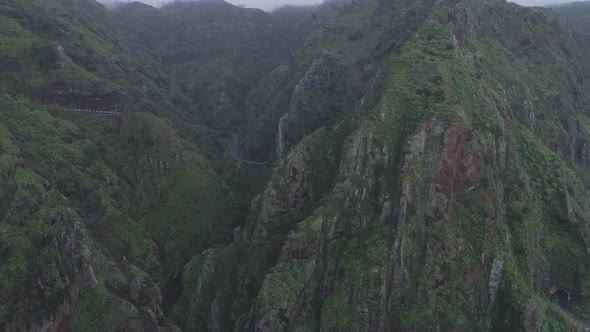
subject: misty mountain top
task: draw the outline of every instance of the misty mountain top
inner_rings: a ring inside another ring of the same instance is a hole
[[[227,1],[239,7],[258,8],[267,11],[269,11],[285,5],[292,5],[303,6],[316,5],[320,4],[323,0],[269,0],[232,0]],[[175,2],[184,2],[185,0],[143,0],[143,3],[156,7],[160,7]],[[127,0],[97,0],[109,7],[116,7],[122,4],[132,2]],[[222,0],[187,0],[185,1],[224,1]],[[339,0],[327,0],[330,1],[341,1]]]
[[[245,7],[262,9],[267,11],[275,9],[285,5],[294,5],[298,6],[305,5],[316,5],[322,2],[322,0],[227,0],[232,4]],[[514,2],[526,6],[549,6],[559,4],[569,3],[573,1],[569,0],[515,0]],[[152,6],[159,7],[178,0],[142,0],[140,1]],[[134,2],[130,0],[97,0],[100,2],[110,7],[116,6],[126,2]],[[188,1],[217,1],[215,0],[185,0]],[[341,1],[339,0],[327,0],[330,1]]]

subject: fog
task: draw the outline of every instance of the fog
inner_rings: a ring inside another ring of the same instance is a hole
[[[225,0],[235,5],[243,5],[246,7],[259,8],[268,11],[287,4],[302,5],[310,5],[322,2],[322,0]],[[517,0],[513,1],[522,5],[533,6],[541,6],[553,4],[572,2],[571,0]],[[171,0],[138,0],[140,1],[154,6],[158,6],[170,1]],[[118,0],[97,0],[104,3],[116,1]]]
[[[317,4],[322,2],[322,0],[224,0],[235,5],[242,5],[246,7],[253,8],[259,8],[268,11],[275,9],[278,7],[289,4],[302,5],[312,5]],[[164,4],[174,0],[96,0],[102,3],[107,3],[128,2],[137,1],[145,3],[154,6],[160,6]]]
[[[570,0],[517,0],[519,1],[514,1],[514,2],[527,6],[541,6],[558,4],[572,2],[574,1]]]
[[[251,7],[258,8],[265,10],[271,10],[277,7],[288,4],[293,4],[306,5],[317,4],[321,2],[317,0],[261,0],[233,0],[228,2],[238,5],[239,4],[243,4],[247,7]]]

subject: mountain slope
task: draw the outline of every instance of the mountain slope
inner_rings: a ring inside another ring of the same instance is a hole
[[[130,47],[112,15],[95,1],[19,1],[7,1],[0,5],[1,95],[0,127],[2,132],[1,168],[0,249],[0,328],[4,330],[55,330],[67,322],[70,330],[112,330],[133,328],[145,330],[158,325],[169,325],[162,313],[160,287],[181,269],[190,257],[211,245],[228,241],[237,216],[229,189],[213,171],[199,148],[200,143],[186,138],[199,135],[199,126],[174,98],[168,98],[169,84],[147,52]],[[72,109],[122,112],[117,114],[83,113]],[[172,209],[176,215],[172,218],[165,212]]]
[[[235,7],[221,1],[173,4],[158,10],[135,2],[109,12],[93,0],[8,0],[0,6],[0,329],[46,331],[282,331],[370,330],[375,331],[488,330],[570,331],[590,320],[590,198],[589,39],[545,8],[525,8],[500,0],[370,0],[330,2],[307,13],[283,11],[272,14]]]
[[[244,147],[254,155],[275,154],[278,158],[266,190],[253,201],[248,222],[232,245],[196,256],[184,271],[185,290],[174,315],[180,326],[189,330],[255,330],[259,331],[364,329],[375,330],[572,330],[577,324],[552,301],[564,301],[580,315],[588,302],[589,230],[587,76],[583,71],[585,40],[575,38],[547,10],[521,7],[501,1],[466,1],[404,2],[364,1],[356,4],[340,20],[324,27],[311,36],[293,61],[270,74],[251,95],[251,125],[245,129]],[[345,82],[359,70],[372,67],[365,85],[350,92]],[[392,24],[381,27],[381,17]],[[378,22],[369,28],[362,22]]]

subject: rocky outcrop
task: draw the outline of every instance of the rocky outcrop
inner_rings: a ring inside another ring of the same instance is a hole
[[[290,121],[290,116],[288,112],[287,114],[283,115],[279,121],[277,136],[276,150],[277,158],[281,159],[285,156],[286,152],[290,149],[293,143],[296,139],[290,131],[290,128],[292,131],[293,125]]]
[[[106,287],[110,292],[140,308],[145,308],[157,318],[163,316],[161,309],[162,297],[159,287],[155,284],[147,274],[136,267],[124,261],[118,264],[109,264],[105,266],[102,272],[105,276],[104,283]]]
[[[50,250],[60,257],[60,260],[54,260],[44,255],[37,256],[37,261],[34,265],[38,270],[30,271],[25,282],[18,289],[18,304],[13,303],[13,307],[8,309],[12,313],[9,320],[3,323],[2,328],[8,330],[48,331],[56,331],[68,321],[75,312],[75,305],[81,294],[97,285],[97,280],[95,272],[99,270],[104,260],[102,255],[89,239],[77,215],[66,209],[54,221],[68,225],[58,234],[50,235],[44,240],[47,245],[46,250]]]
[[[489,286],[489,290],[490,302],[493,304],[496,298],[499,286],[500,285],[503,271],[503,261],[496,259],[494,259],[491,269],[490,274],[488,286]]]
[[[66,54],[65,50],[62,45],[56,42],[52,42],[54,43],[50,43],[47,56],[47,65],[49,69],[57,70],[64,69],[67,64],[71,63],[71,61]]]
[[[259,211],[255,223],[246,227],[253,230],[252,235],[245,235],[253,240],[262,239],[268,235],[269,227],[274,228],[279,227],[281,223],[287,223],[291,220],[296,220],[311,204],[310,196],[311,192],[311,177],[309,164],[311,160],[315,137],[312,135],[294,149],[287,157],[280,161],[273,172],[273,175],[264,192],[253,200],[252,205],[252,211]]]

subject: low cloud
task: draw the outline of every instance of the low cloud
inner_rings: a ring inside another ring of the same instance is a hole
[[[323,0],[225,0],[235,5],[242,5],[246,7],[257,8],[265,10],[271,10],[283,5],[289,4],[298,5],[309,5],[321,3]],[[516,3],[528,6],[542,6],[554,4],[573,2],[569,0],[515,0]],[[160,6],[171,1],[169,0],[137,0],[154,6]],[[98,0],[103,3],[110,2],[117,2],[121,0]],[[126,2],[129,0],[125,0],[122,2]]]

